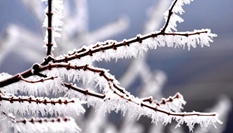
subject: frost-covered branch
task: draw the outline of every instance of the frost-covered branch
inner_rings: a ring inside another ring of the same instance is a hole
[[[40,133],[49,132],[60,132],[58,133],[70,132],[75,133],[80,132],[80,128],[76,125],[75,120],[72,118],[68,117],[60,118],[62,117],[52,118],[32,118],[28,119],[28,118],[21,119],[17,119],[11,114],[7,114],[6,112],[2,111],[1,112],[0,116],[4,117],[12,124],[6,125],[5,126],[5,127],[10,126],[8,127],[13,126],[14,130],[16,131],[25,133],[30,132],[36,132]]]
[[[47,27],[47,33],[46,31],[45,41],[47,48],[47,56],[52,55],[51,51],[53,50],[52,46],[57,47],[57,46],[54,39],[56,37],[60,37],[60,34],[57,32],[62,30],[61,29],[60,27],[64,24],[63,23],[61,20],[62,16],[63,17],[62,13],[63,7],[63,0],[56,0],[56,2],[53,2],[53,0],[41,0],[47,2],[48,6],[45,11],[47,16],[44,22],[44,26]]]
[[[148,50],[148,48],[155,49],[160,46],[162,47],[166,46],[171,47],[181,47],[185,48],[186,44],[189,50],[191,46],[195,48],[196,44],[200,44],[202,47],[205,46],[209,46],[209,42],[212,42],[212,38],[217,36],[216,35],[211,33],[209,29],[205,29],[203,30],[196,30],[192,32],[179,32],[167,33],[157,32],[144,35],[139,35],[136,37],[126,40],[120,42],[112,41],[107,41],[102,43],[98,43],[90,47],[84,47],[76,51],[69,53],[68,55],[60,56],[54,59],[54,62],[66,62],[71,61],[75,59],[78,59],[78,61],[89,62],[105,60],[107,61],[111,59],[125,58],[136,57],[142,55],[143,52]]]
[[[43,116],[50,114],[51,115],[58,115],[65,114],[71,116],[75,116],[81,113],[84,113],[84,108],[81,106],[82,102],[81,102],[76,99],[71,99],[60,97],[62,98],[53,98],[53,99],[41,97],[27,96],[17,96],[4,94],[3,92],[0,92],[1,110],[3,110],[6,112],[11,112],[15,114],[19,113],[22,115],[28,114],[29,115],[37,115],[39,114]]]

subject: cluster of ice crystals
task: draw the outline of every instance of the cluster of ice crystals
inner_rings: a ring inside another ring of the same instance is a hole
[[[0,81],[2,81],[6,79],[11,77],[13,75],[11,75],[7,73],[3,72],[4,73],[0,73]]]
[[[85,85],[94,85],[99,88],[102,92],[108,92],[109,90],[109,85],[107,80],[104,76],[100,76],[100,73],[98,72],[88,70],[78,69],[77,70],[71,69],[67,70],[66,68],[55,68],[57,69],[47,70],[49,71],[44,71],[48,76],[52,76],[53,75],[61,77],[63,79],[68,79],[68,81],[73,82],[80,82],[80,81]],[[103,71],[103,72],[106,76],[108,79],[112,79],[114,81],[112,81],[115,85],[119,85],[119,83],[115,78],[114,76],[109,73],[108,74],[108,70],[102,69],[96,67],[90,66],[88,66],[89,68],[94,69],[99,71]],[[75,65],[78,67],[81,67],[79,66]],[[80,66],[84,66],[86,65],[82,65]]]
[[[170,111],[179,112],[183,109],[183,105],[187,104],[186,103],[186,101],[184,100],[182,95],[181,94],[177,94],[179,95],[179,98],[176,98],[171,101],[169,101],[164,104],[160,104],[159,108],[160,107],[162,109]]]
[[[178,121],[177,122],[176,128],[181,126],[182,124],[186,123],[186,124],[191,132],[192,131],[193,131],[195,123],[196,124],[200,125],[201,129],[202,128],[205,132],[207,128],[209,125],[213,125],[216,129],[217,128],[215,124],[215,123],[219,123],[222,124],[222,122],[218,119],[218,115],[214,116],[198,116],[192,115],[194,116],[178,117],[174,117],[174,120]],[[193,113],[195,113],[194,111]]]
[[[188,4],[192,3],[190,2],[194,0],[179,0],[178,0],[175,5],[173,11],[173,12],[177,13],[182,14],[185,12],[182,7],[184,4]]]
[[[83,101],[88,104],[88,106],[98,107],[98,105],[103,104],[104,104],[104,101],[102,99],[95,97],[83,94],[76,91],[70,90],[65,94],[65,97],[74,98],[76,98],[80,100],[81,101]],[[90,89],[89,92],[92,92]],[[76,86],[75,84],[74,86]]]
[[[4,92],[16,94],[19,92],[25,93],[31,95],[41,95],[45,94],[46,95],[55,94],[66,91],[68,89],[62,86],[61,87],[62,81],[62,79],[58,77],[51,80],[46,80],[42,82],[30,83],[24,82],[26,81],[20,81],[4,87],[2,89]],[[31,77],[25,79],[25,80],[30,81],[37,81],[42,79],[42,77],[35,76],[31,76]]]
[[[179,22],[180,23],[184,21],[181,17],[175,14],[172,14],[170,20],[170,22],[167,27],[166,31],[168,32],[177,31],[176,27],[177,27],[176,21],[177,22]],[[165,19],[167,20],[167,16]],[[164,13],[167,14],[167,12]]]
[[[166,31],[167,32],[177,31],[176,26],[178,25],[175,23],[179,22],[179,23],[183,22],[183,19],[176,14],[176,13],[183,14],[184,12],[183,8],[181,7],[185,4],[190,4],[191,1],[194,1],[192,0],[177,0],[173,2],[176,2],[175,5],[173,3],[169,9],[171,9],[172,6],[174,6],[171,12],[172,12],[170,19],[170,20],[167,26]],[[167,13],[166,11],[164,15],[165,17],[166,22],[168,20],[169,12],[168,10]]]
[[[0,122],[1,120],[0,124],[0,128],[1,126],[0,131],[2,132],[6,132],[6,133],[10,132],[10,127],[11,129],[12,122],[7,120],[8,119],[4,114],[3,115],[1,111],[0,114]]]

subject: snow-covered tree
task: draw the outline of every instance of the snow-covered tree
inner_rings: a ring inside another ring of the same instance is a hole
[[[60,37],[60,33],[63,23],[61,20],[63,16],[63,0],[41,0],[46,2],[48,6],[45,11],[47,16],[43,26],[47,28],[45,39],[46,55],[42,63],[35,63],[32,67],[25,71],[12,76],[6,73],[0,74],[0,112],[1,124],[4,124],[2,131],[6,131],[12,126],[15,131],[24,132],[78,132],[80,131],[73,118],[78,118],[80,113],[86,112],[82,105],[85,104],[95,107],[96,110],[101,110],[102,112],[121,111],[124,116],[127,113],[134,117],[146,116],[152,119],[153,123],[161,122],[165,125],[169,123],[173,120],[177,122],[176,128],[185,123],[191,132],[195,124],[199,124],[205,130],[209,124],[221,123],[217,113],[181,112],[185,102],[182,95],[178,93],[171,97],[157,102],[152,97],[140,98],[134,96],[127,92],[114,77],[107,70],[92,66],[93,62],[98,61],[125,58],[138,57],[143,55],[141,54],[149,49],[157,49],[157,47],[182,47],[195,48],[198,43],[202,46],[209,46],[209,44],[216,35],[211,33],[209,29],[195,30],[191,32],[177,32],[175,23],[184,21],[176,14],[182,14],[184,11],[182,7],[184,4],[188,4],[193,0],[174,0],[165,15],[165,25],[158,31],[152,32],[148,34],[138,35],[135,37],[118,42],[114,40],[108,40],[104,42],[98,42],[92,45],[87,45],[63,55],[56,55],[55,48],[60,42],[55,43],[55,37]],[[33,115],[37,117],[50,116],[52,118],[29,118]],[[19,114],[26,118],[20,118],[14,117]],[[50,98],[51,93],[58,97]],[[61,93],[66,94],[60,98]],[[79,85],[81,81],[84,85]]]

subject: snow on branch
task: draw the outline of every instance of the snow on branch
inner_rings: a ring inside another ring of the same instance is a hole
[[[44,132],[51,133],[63,133],[67,132],[74,133],[80,132],[80,128],[76,125],[75,120],[72,118],[68,117],[60,118],[62,117],[52,118],[34,118],[26,119],[28,118],[20,119],[16,119],[14,115],[5,113],[6,112],[1,111],[0,116],[3,117],[4,117],[11,123],[10,126],[13,126],[14,130],[18,131],[19,132],[27,133],[31,132],[38,133],[46,133]],[[6,124],[5,126],[7,126]]]
[[[12,83],[9,85],[1,88],[4,92],[16,94],[19,92],[24,93],[31,95],[43,95],[55,94],[67,91],[67,89],[63,87],[61,87],[62,80],[61,78],[56,76],[46,77],[44,78],[37,75],[34,75],[27,78],[24,77],[20,74],[18,74],[14,76],[4,73],[0,74],[0,79],[5,79],[11,77],[11,78],[15,77],[16,81],[15,83]]]
[[[182,7],[185,4],[190,4],[191,1],[194,1],[192,0],[174,0],[172,4],[168,10],[164,15],[165,15],[165,21],[166,21],[162,29],[161,28],[161,32],[168,32],[177,31],[176,27],[177,27],[176,21],[180,23],[184,21],[182,18],[175,14],[177,13],[181,14],[185,12],[184,11]]]
[[[27,96],[20,96],[8,95],[2,92],[0,92],[0,98],[1,104],[0,109],[6,112],[11,112],[15,114],[20,113],[18,114],[25,115],[40,115],[44,116],[50,114],[48,115],[53,115],[57,116],[63,114],[71,116],[75,116],[85,112],[84,108],[81,106],[82,102],[81,102],[76,99],[70,99],[61,97],[59,98],[53,98],[51,99],[46,97],[46,98],[41,97]]]

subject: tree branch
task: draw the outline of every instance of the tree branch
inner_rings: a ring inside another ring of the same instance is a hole
[[[17,102],[21,103],[25,102],[30,103],[42,104],[46,105],[49,104],[53,105],[58,104],[66,104],[64,105],[71,103],[75,103],[75,101],[74,100],[70,100],[54,99],[55,100],[50,99],[36,98],[31,96],[27,97],[20,97],[19,95],[19,97],[11,95],[12,96],[8,96],[4,94],[4,93],[0,91],[0,101],[7,101],[11,103]]]
[[[29,118],[17,119],[11,114],[7,114],[6,112],[2,111],[0,111],[0,113],[4,116],[12,123],[10,126],[13,127],[20,132],[29,132],[27,131],[34,132],[79,132],[80,130],[73,119],[69,117],[65,117],[47,118]]]

